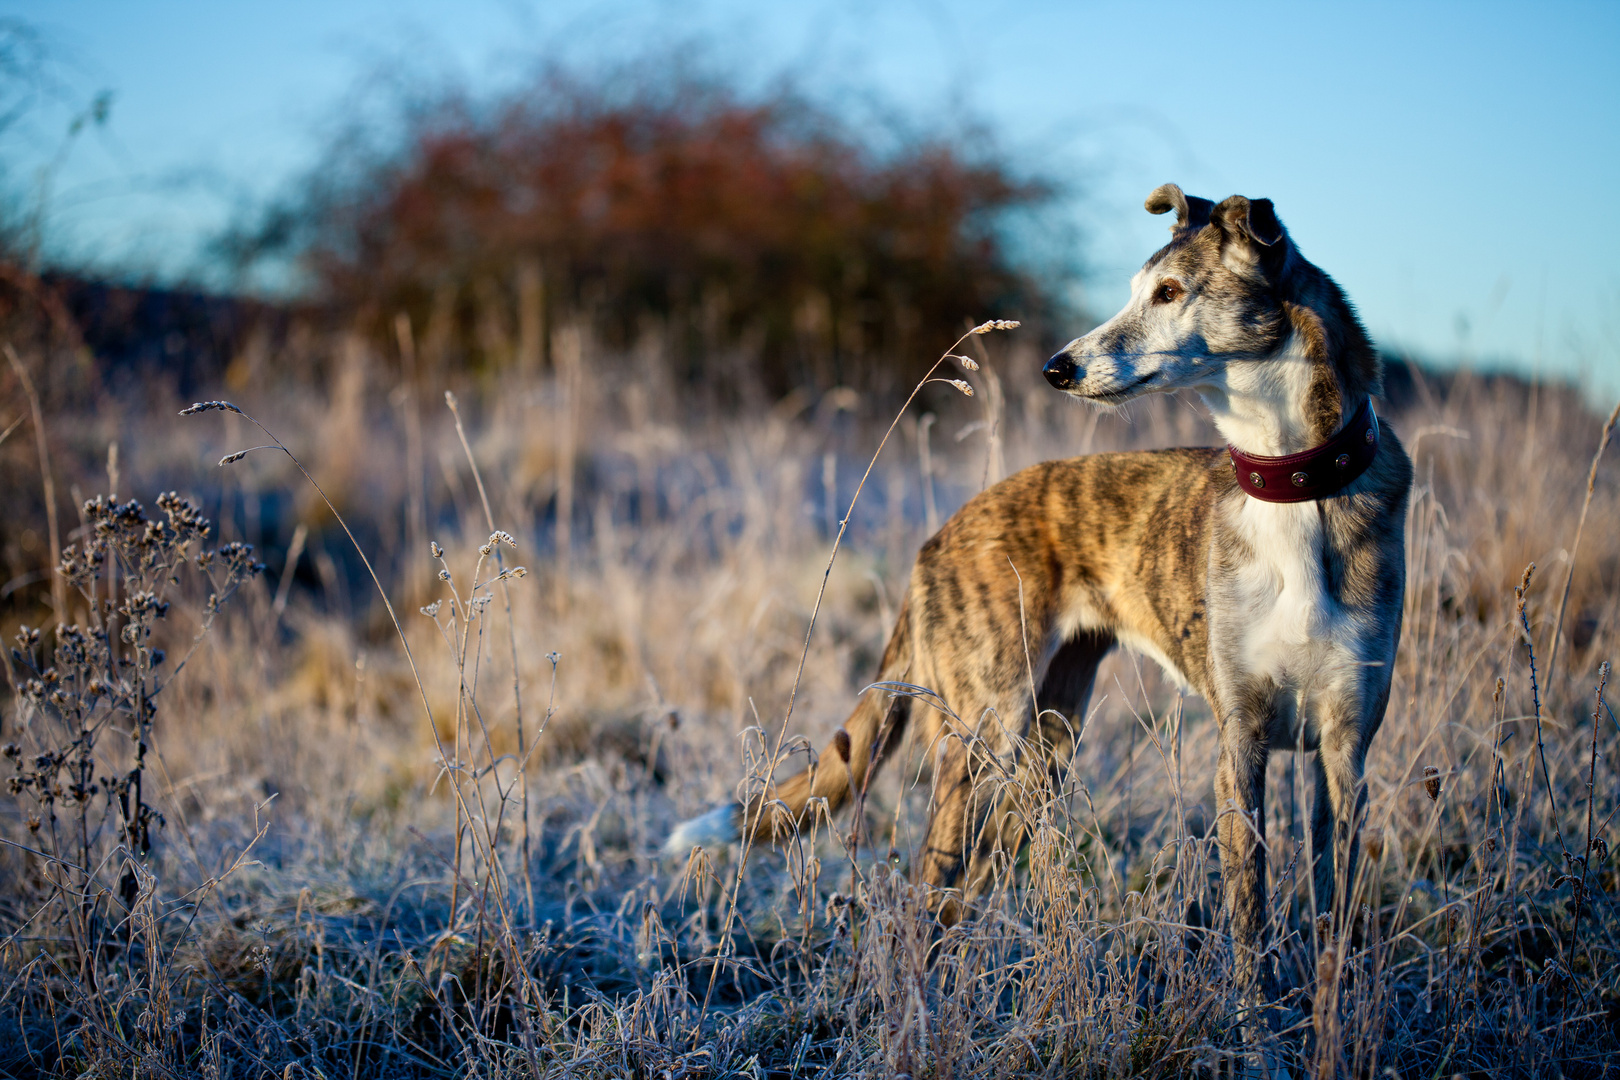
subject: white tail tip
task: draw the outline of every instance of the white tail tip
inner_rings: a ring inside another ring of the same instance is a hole
[[[737,842],[736,804],[727,804],[716,808],[700,816],[683,822],[676,826],[663,846],[662,851],[664,857],[686,859],[694,847],[717,848]]]

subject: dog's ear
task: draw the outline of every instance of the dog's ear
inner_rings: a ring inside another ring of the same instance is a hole
[[[1170,228],[1174,234],[1186,230],[1199,230],[1209,223],[1214,204],[1210,200],[1194,196],[1187,196],[1179,186],[1173,183],[1166,183],[1154,190],[1145,202],[1145,208],[1152,214],[1159,215],[1174,210],[1176,214],[1176,223]]]
[[[1276,215],[1271,200],[1262,198],[1251,200],[1241,196],[1230,196],[1214,208],[1211,223],[1223,236],[1223,257],[1233,269],[1243,272],[1258,268],[1271,278],[1281,275],[1288,267],[1291,244],[1286,230]]]

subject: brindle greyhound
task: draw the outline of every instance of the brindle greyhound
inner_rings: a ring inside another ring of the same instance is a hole
[[[915,875],[932,887],[940,919],[953,922],[1023,838],[1022,785],[995,781],[993,754],[1031,779],[1067,766],[1099,663],[1116,643],[1146,655],[1209,702],[1219,723],[1218,835],[1238,979],[1252,986],[1266,913],[1263,790],[1271,747],[1316,750],[1313,825],[1315,903],[1343,920],[1356,859],[1365,754],[1385,712],[1402,616],[1405,571],[1403,535],[1412,472],[1409,457],[1370,409],[1381,383],[1381,361],[1340,287],[1300,254],[1266,199],[1229,198],[1216,205],[1166,183],[1146,200],[1150,213],[1176,212],[1172,239],[1133,277],[1131,299],[1122,311],[1051,358],[1043,371],[1054,388],[1086,401],[1114,407],[1144,394],[1188,388],[1198,392],[1230,446],[1095,455],[1029,467],[973,498],[922,548],[875,683],[812,769],[675,828],[665,851],[684,856],[695,846],[790,836],[803,822],[812,798],[834,810],[865,785],[913,718],[932,748],[944,735],[930,822]],[[937,693],[937,700],[897,691],[900,681]]]

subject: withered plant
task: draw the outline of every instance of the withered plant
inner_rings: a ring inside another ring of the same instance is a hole
[[[166,688],[179,676],[225,604],[242,585],[263,570],[250,545],[237,542],[206,548],[211,525],[194,503],[170,491],[155,499],[161,517],[150,517],[142,503],[99,496],[83,504],[84,539],[65,548],[57,572],[82,603],[80,622],[58,623],[51,636],[25,626],[16,634],[7,669],[19,706],[2,752],[12,768],[8,789],[28,807],[27,826],[39,875],[31,920],[61,927],[70,944],[75,976],[86,991],[95,992],[107,964],[128,964],[124,946],[134,942],[144,866],[152,852],[154,828],[167,824],[147,789],[153,731]],[[196,626],[191,636],[165,631],[172,604],[193,606]],[[179,661],[170,665],[166,644],[186,649]]]

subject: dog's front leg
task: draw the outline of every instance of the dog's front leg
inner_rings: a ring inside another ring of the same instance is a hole
[[[1312,838],[1316,913],[1331,915],[1334,930],[1347,925],[1359,845],[1359,827],[1366,808],[1366,791],[1363,776],[1367,740],[1362,736],[1362,724],[1325,722],[1316,756]]]
[[[1264,986],[1256,983],[1262,935],[1266,922],[1266,861],[1264,795],[1268,753],[1264,724],[1242,715],[1228,716],[1222,726],[1220,755],[1216,781],[1223,888],[1233,939],[1235,978],[1241,988],[1267,993],[1270,989],[1269,967],[1265,971]]]

